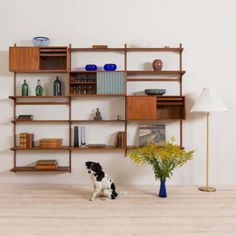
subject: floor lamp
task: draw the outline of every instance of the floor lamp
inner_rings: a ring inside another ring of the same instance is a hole
[[[216,189],[212,187],[209,187],[208,181],[209,179],[209,116],[211,112],[220,112],[229,110],[226,107],[219,96],[214,89],[210,88],[204,88],[200,96],[195,103],[191,109],[190,112],[201,112],[206,113],[206,186],[202,187],[199,188],[200,191],[211,192],[212,192],[216,191]]]

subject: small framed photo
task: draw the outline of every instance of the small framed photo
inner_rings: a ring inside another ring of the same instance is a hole
[[[165,129],[165,125],[143,125],[139,126],[139,146],[144,146],[151,142],[161,146],[165,145],[166,139]]]

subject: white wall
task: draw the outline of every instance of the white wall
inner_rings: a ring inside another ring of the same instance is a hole
[[[187,72],[184,78],[184,93],[188,98],[187,110],[191,107],[203,87],[214,87],[221,96],[229,108],[229,112],[213,114],[211,118],[210,146],[210,181],[214,184],[235,184],[235,172],[236,160],[234,144],[235,139],[236,97],[236,72],[235,68],[236,56],[236,31],[235,27],[236,17],[235,12],[236,4],[234,0],[207,0],[203,1],[183,0],[151,0],[147,1],[139,0],[98,0],[53,0],[49,1],[21,0],[0,0],[0,130],[0,182],[60,183],[73,183],[88,184],[90,181],[83,164],[87,159],[101,162],[107,172],[120,184],[156,184],[150,167],[137,167],[119,152],[88,152],[74,153],[72,158],[73,170],[72,174],[24,173],[10,173],[13,161],[13,154],[9,149],[12,145],[12,126],[10,122],[12,118],[12,103],[8,98],[13,92],[12,73],[8,73],[8,47],[14,44],[21,45],[31,45],[31,38],[39,35],[48,36],[51,40],[53,45],[67,45],[71,43],[73,47],[87,47],[93,44],[109,44],[109,46],[119,47],[126,43],[131,44],[137,41],[145,41],[148,46],[177,46],[181,42],[184,48],[183,61],[184,68]],[[184,144],[186,148],[197,150],[193,160],[176,172],[170,183],[175,184],[204,184],[205,145],[205,116],[189,114],[184,126]],[[53,158],[57,157],[63,162],[67,160],[67,156],[62,154],[21,152],[17,160],[18,164],[28,164],[40,158]],[[27,127],[27,131],[34,131],[39,136],[63,135],[66,130],[65,126],[56,126],[44,125],[36,127],[32,125]],[[115,100],[111,100],[109,104],[104,101],[89,99],[86,104],[92,109],[99,105],[104,115],[109,113],[106,107],[114,107]],[[32,111],[38,118],[43,114],[59,117],[66,114],[58,108],[44,108],[47,110]],[[123,128],[114,126],[96,128],[95,141],[102,131],[106,131],[105,139],[114,131]],[[154,86],[150,84],[128,86],[130,91],[139,90]],[[178,130],[176,124],[169,124],[168,135],[177,134]],[[33,87],[39,75],[26,75]],[[130,142],[134,137],[135,127],[131,127]],[[51,75],[41,80],[48,83]],[[30,107],[24,107],[26,113],[31,112]],[[72,106],[79,109],[79,101]],[[110,116],[118,111],[112,108]],[[19,126],[18,131],[25,130],[23,126]],[[79,114],[90,113],[88,109]],[[176,88],[170,87],[169,91],[173,92]],[[17,82],[20,86],[22,76]],[[166,86],[158,83],[157,87]],[[168,59],[168,63],[172,63],[172,59]],[[139,63],[138,57],[135,61]]]

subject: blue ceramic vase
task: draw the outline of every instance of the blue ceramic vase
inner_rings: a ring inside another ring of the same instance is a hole
[[[166,180],[164,179],[160,181],[160,185],[159,196],[161,198],[166,198],[167,197],[166,186]]]

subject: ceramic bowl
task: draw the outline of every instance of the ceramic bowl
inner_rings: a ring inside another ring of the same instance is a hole
[[[166,89],[146,89],[144,90],[145,94],[150,95],[164,95],[166,93]]]
[[[40,47],[47,46],[49,45],[50,41],[50,39],[46,37],[42,37],[41,36],[37,37],[34,37],[32,40],[33,45],[36,46]]]

